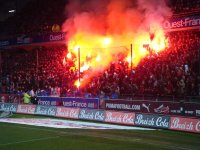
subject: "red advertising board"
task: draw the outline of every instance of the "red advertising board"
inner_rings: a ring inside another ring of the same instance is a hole
[[[69,118],[78,119],[80,108],[73,108],[61,107],[57,107],[56,116],[57,117]]]
[[[121,124],[134,125],[135,115],[135,113],[129,112],[125,112],[109,111],[105,111],[105,122],[114,123]]]
[[[185,118],[181,117],[171,117],[170,120],[170,129],[173,130],[185,131],[190,132],[200,133],[200,119]]]
[[[17,111],[17,113],[24,114],[35,114],[36,105],[32,105],[18,104]]]

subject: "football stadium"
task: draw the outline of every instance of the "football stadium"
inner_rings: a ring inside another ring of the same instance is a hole
[[[22,0],[0,0],[0,150],[123,150],[200,150],[200,0]]]

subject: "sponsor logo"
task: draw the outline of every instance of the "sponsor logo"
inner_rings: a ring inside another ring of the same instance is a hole
[[[64,40],[65,36],[65,33],[61,33],[57,35],[50,35],[49,39],[51,40],[49,41],[59,41]]]
[[[191,17],[190,19],[190,17],[184,18],[181,19],[181,18],[176,21],[165,21],[163,24],[164,29],[168,29],[179,28],[190,27],[195,26],[199,26],[200,24],[200,19],[198,15],[198,18],[195,19]]]
[[[141,109],[140,105],[136,105],[124,104],[120,104],[106,103],[106,108],[115,109],[119,109],[132,110],[141,110]]]
[[[105,122],[115,123],[128,124],[134,125],[135,114],[133,113],[116,112],[107,111],[106,110],[106,115]]]
[[[71,118],[78,119],[79,111],[81,109],[77,108],[69,108],[61,107],[57,107],[57,108],[56,116],[58,117]]]
[[[84,108],[92,108],[96,109],[94,108],[98,109],[99,107],[99,99],[91,98],[93,99],[81,98],[62,98],[63,106],[67,107],[71,107]]]
[[[104,121],[105,115],[104,111],[89,110],[85,109],[81,109],[80,112],[79,117],[80,119],[95,120],[100,121]]]
[[[35,114],[46,115],[51,116],[55,116],[56,114],[56,107],[50,106],[46,106],[38,105],[36,108]]]
[[[17,110],[17,104],[5,103],[0,103],[0,111],[7,111],[16,112]]]
[[[31,114],[34,114],[35,112],[35,110],[36,106],[34,105],[18,105],[17,109],[17,113]]]
[[[171,117],[171,122],[170,129],[176,130],[187,131],[194,132],[198,132],[199,134],[200,130],[200,120],[198,119],[185,118],[179,117]]]
[[[135,123],[136,125],[147,126],[155,127],[164,128],[168,128],[169,126],[169,118],[168,116],[164,116],[150,115],[137,114],[136,116]]]
[[[150,105],[149,103],[147,107],[147,105],[143,103],[142,106],[142,107],[146,108],[148,112],[150,112],[149,107],[150,109]]]
[[[169,113],[169,107],[167,105],[165,108],[163,104],[161,105],[153,110],[155,111],[153,112],[160,113]]]

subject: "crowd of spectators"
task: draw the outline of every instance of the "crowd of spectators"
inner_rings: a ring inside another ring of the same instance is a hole
[[[92,97],[115,98],[119,98],[123,95],[127,95],[131,96],[138,95],[150,95],[163,96],[167,95],[182,96],[200,96],[200,33],[196,30],[192,31],[185,31],[171,32],[167,34],[170,46],[164,51],[160,53],[150,55],[141,61],[136,68],[131,71],[130,70],[127,62],[119,59],[119,61],[111,64],[110,68],[98,76],[94,77],[83,89],[78,90],[74,83],[78,78],[78,70],[69,68],[74,66],[73,62],[66,60],[66,64],[63,64],[63,58],[67,55],[67,50],[64,45],[44,46],[29,50],[25,50],[19,49],[11,53],[6,51],[2,53],[2,74],[5,78],[1,82],[2,86],[1,91],[4,92],[8,91],[16,93],[22,93],[28,90],[30,91],[34,91],[37,95],[72,96],[78,91],[82,96]]]
[[[200,9],[200,0],[171,0],[170,2],[170,6],[174,14],[180,14],[191,13],[198,12]]]

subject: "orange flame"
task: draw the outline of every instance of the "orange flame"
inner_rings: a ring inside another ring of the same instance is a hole
[[[138,0],[138,6],[134,6],[130,0],[125,0],[121,1],[115,0],[111,0],[105,4],[105,9],[100,13],[95,11],[93,2],[91,5],[91,9],[89,3],[86,3],[85,7],[88,7],[93,11],[81,12],[77,11],[64,23],[63,27],[64,31],[68,32],[67,39],[68,47],[73,54],[76,55],[76,60],[75,64],[77,70],[79,63],[80,65],[80,71],[83,72],[83,80],[88,80],[100,72],[108,68],[112,62],[116,62],[118,54],[122,54],[125,56],[124,60],[128,62],[131,67],[131,61],[133,67],[137,67],[138,63],[144,58],[148,56],[148,55],[157,54],[165,49],[168,45],[168,40],[166,39],[164,31],[161,25],[161,23],[164,17],[169,11],[166,4],[164,0],[160,0],[157,6],[157,0],[146,1],[142,0]],[[131,51],[130,47],[131,43],[133,45],[132,54],[132,61],[131,60]],[[78,58],[78,50],[80,47],[80,58]],[[98,2],[95,8],[100,6]],[[144,45],[149,45],[145,48]],[[87,73],[88,69],[91,72]],[[80,3],[80,9],[82,6]],[[84,81],[84,84],[88,81]],[[71,8],[68,10],[72,10]]]
[[[74,85],[78,88],[79,88],[81,84],[79,80],[79,79],[75,81]]]

